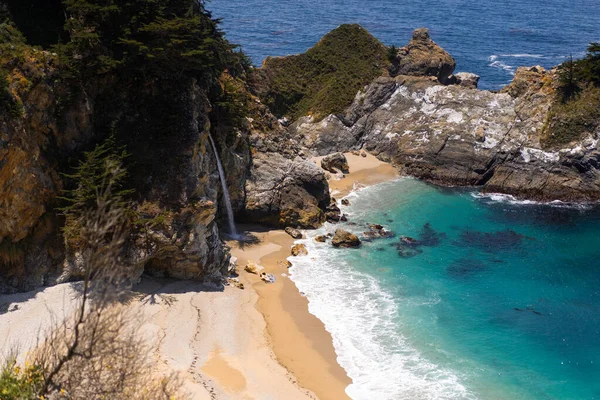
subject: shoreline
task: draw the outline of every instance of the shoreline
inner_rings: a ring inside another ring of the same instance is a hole
[[[290,249],[296,240],[282,230],[270,230],[259,226],[239,225],[248,234],[253,235],[258,243],[254,245],[241,245],[236,241],[228,241],[232,255],[238,258],[238,271],[243,281],[249,281],[259,297],[256,307],[265,318],[266,326],[265,334],[279,363],[293,375],[301,387],[311,391],[321,400],[351,399],[344,390],[352,382],[346,372],[338,363],[332,336],[326,329],[322,321],[308,311],[308,301],[300,292],[289,276],[287,269],[287,259],[294,260],[290,255]],[[343,177],[328,174],[331,195],[341,199],[357,189],[396,179],[401,176],[392,165],[381,161],[369,154],[365,157],[349,153],[345,153],[351,171]],[[261,281],[258,275],[249,273],[243,270],[249,260],[264,267],[264,271],[275,275],[276,281],[273,285]],[[311,159],[320,166],[320,156]]]
[[[332,337],[321,320],[309,312],[308,303],[289,276],[287,260],[295,240],[282,230],[273,230],[257,225],[239,225],[240,230],[255,238],[251,242],[227,241],[233,256],[237,257],[239,279],[246,289],[241,290],[233,285],[220,288],[193,281],[182,281],[144,276],[140,284],[133,288],[131,302],[127,304],[140,319],[140,332],[152,347],[157,372],[179,374],[183,388],[193,400],[282,398],[288,400],[341,400],[350,398],[345,391],[352,382],[337,360]],[[26,351],[34,347],[40,332],[45,332],[55,321],[68,315],[73,309],[76,283],[66,283],[50,287],[40,288],[31,292],[0,296],[0,360],[14,349],[19,350],[19,362],[25,362]],[[400,176],[394,168],[370,155],[366,157],[346,154],[351,172],[342,178],[333,176],[328,179],[332,195],[340,199],[355,189],[395,179]],[[264,266],[264,271],[275,275],[277,281],[272,285],[261,281],[259,276],[243,270],[249,260]]]

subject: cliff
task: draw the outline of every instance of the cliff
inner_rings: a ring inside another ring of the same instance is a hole
[[[65,247],[63,197],[78,183],[69,175],[86,154],[111,136],[129,155],[122,160],[128,173],[125,185],[131,192],[127,199],[132,207],[128,223],[129,231],[123,262],[134,266],[133,282],[143,273],[186,279],[210,279],[220,281],[227,272],[230,256],[219,231],[225,212],[216,159],[209,142],[209,134],[214,137],[225,172],[234,209],[240,218],[283,226],[313,227],[323,222],[329,199],[327,183],[322,172],[303,161],[284,158],[273,152],[251,153],[250,137],[283,129],[274,117],[246,88],[243,60],[213,27],[211,17],[200,9],[194,20],[185,20],[192,28],[198,23],[207,25],[201,35],[208,35],[207,43],[221,45],[191,56],[183,50],[163,56],[163,36],[136,38],[146,40],[152,55],[139,54],[133,61],[120,48],[122,41],[109,42],[111,35],[98,25],[88,28],[98,33],[98,44],[91,48],[81,47],[75,42],[66,45],[56,53],[30,45],[11,22],[0,23],[0,218],[0,292],[22,291],[78,278],[80,258],[76,248]],[[268,200],[259,194],[266,189],[250,172],[253,158],[275,165],[286,180],[267,188]],[[67,11],[81,14],[84,22],[87,9],[75,6]],[[193,36],[189,45],[197,48],[205,44]],[[68,31],[74,39],[82,27],[74,26]],[[208,51],[214,52],[211,63],[202,61]],[[157,32],[164,28],[156,21],[149,22]],[[168,24],[165,29],[181,29]],[[297,170],[290,179],[290,168]]]
[[[453,75],[453,60],[436,48],[423,30],[417,30],[409,46],[400,50],[390,74],[383,75],[359,91],[352,104],[341,113],[331,114],[320,122],[309,116],[299,119],[289,128],[308,154],[320,155],[363,148],[396,165],[403,173],[443,185],[458,186],[480,186],[485,191],[511,194],[521,198],[546,201],[595,201],[600,199],[600,187],[598,138],[600,117],[585,125],[568,140],[548,142],[549,125],[557,104],[556,87],[558,83],[557,70],[547,71],[541,67],[519,68],[512,83],[498,93],[476,89],[477,76],[462,73]],[[588,113],[582,118],[593,119],[593,113]],[[410,56],[416,50],[416,56]]]

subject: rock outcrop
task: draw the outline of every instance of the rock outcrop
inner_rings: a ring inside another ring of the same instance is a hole
[[[302,234],[299,230],[290,227],[286,227],[285,230],[285,232],[293,238],[296,239],[301,239],[303,235]]]
[[[480,76],[472,73],[464,72],[460,72],[453,75],[450,79],[454,84],[473,89],[477,89]]]
[[[256,222],[278,227],[297,226],[301,228],[316,228],[326,220],[325,209],[330,204],[329,187],[324,174],[313,162],[298,158],[291,160],[277,153],[255,153],[252,168],[246,184],[246,205],[242,218]]]
[[[134,267],[133,282],[142,273],[186,279],[221,278],[227,271],[229,253],[219,237],[216,221],[222,211],[215,156],[209,146],[208,137],[210,130],[217,127],[209,121],[210,106],[206,88],[200,87],[194,79],[181,79],[176,83],[157,84],[149,90],[139,90],[131,97],[113,98],[122,106],[117,110],[106,111],[100,88],[119,84],[113,81],[91,83],[88,91],[80,92],[65,103],[67,87],[56,85],[59,77],[56,55],[34,49],[19,42],[12,47],[24,55],[2,66],[7,69],[10,95],[22,108],[22,113],[2,113],[0,119],[0,292],[25,291],[36,287],[79,278],[81,269],[81,256],[65,249],[60,229],[59,196],[64,195],[65,179],[61,173],[68,172],[84,151],[103,141],[102,118],[113,117],[112,129],[120,143],[125,143],[131,155],[127,160],[130,177],[128,185],[134,189],[139,217],[132,225],[124,261]],[[223,128],[216,139],[223,162],[227,169],[234,200],[240,209],[244,200],[244,183],[250,159],[247,133]],[[169,129],[179,132],[176,140],[153,134],[149,128],[163,114],[152,114],[153,108],[144,108],[149,104],[158,107],[166,103],[171,107],[164,112],[172,117]],[[108,114],[101,117],[95,115],[98,107]]]
[[[426,78],[400,76],[393,78],[380,77],[357,95],[355,101],[342,116],[330,116],[318,124],[302,119],[293,129],[309,151],[316,155],[327,154],[333,148],[340,152],[363,148],[396,165],[406,174],[444,185],[483,186],[484,191],[505,193],[536,200],[590,201],[600,199],[600,161],[599,132],[561,149],[550,150],[542,148],[540,141],[550,106],[554,98],[552,84],[555,79],[554,72],[539,67],[519,68],[512,84],[499,93],[476,90],[458,85],[441,85]]]
[[[452,56],[431,40],[427,28],[421,28],[414,31],[411,40],[408,45],[397,50],[396,56],[390,68],[390,76],[404,75],[417,76],[429,76],[436,77],[442,84],[451,83],[450,77],[455,68],[456,63]]]
[[[340,172],[345,173],[349,173],[349,167],[348,162],[344,154],[337,152],[324,157],[321,161],[321,168],[334,174]]]
[[[291,249],[291,255],[294,256],[303,256],[308,254],[308,252],[304,244],[295,244]]]
[[[353,248],[359,247],[361,243],[359,239],[356,235],[346,231],[342,229],[337,229],[332,240],[332,244],[334,247]]]

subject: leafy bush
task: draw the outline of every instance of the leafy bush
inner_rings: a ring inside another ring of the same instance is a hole
[[[23,368],[17,365],[15,360],[11,359],[0,369],[0,400],[28,400],[39,399],[38,394],[43,384],[43,375],[40,368],[27,364]]]
[[[393,62],[397,55],[398,50],[395,45],[393,45],[389,47],[387,53],[387,58],[390,63]]]
[[[359,25],[342,25],[325,36],[313,47],[303,54],[279,58],[267,58],[262,68],[255,73],[253,88],[259,96],[278,117],[286,117],[296,119],[304,115],[310,114],[318,120],[330,114],[341,112],[351,104],[357,92],[379,75],[383,74],[388,64],[387,57],[388,49]]]
[[[223,74],[220,79],[220,85],[215,88],[214,93],[211,93],[212,103],[212,110],[210,114],[211,121],[214,126],[220,127],[224,126],[242,128],[246,123],[246,118],[248,115],[248,103],[251,101],[250,96],[245,87],[245,83],[241,80],[233,77],[228,74]]]

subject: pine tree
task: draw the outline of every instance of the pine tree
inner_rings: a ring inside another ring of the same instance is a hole
[[[217,78],[227,62],[227,54],[233,48],[225,39],[218,27],[218,23],[204,7],[204,1],[189,0],[64,0],[68,19],[65,27],[70,33],[71,41],[64,49],[68,60],[74,70],[93,75],[106,73],[117,70],[140,74],[146,77],[175,77],[185,74],[201,79]]]
[[[559,80],[558,91],[561,102],[565,103],[573,98],[581,89],[578,84],[576,77],[576,62],[573,61],[573,57],[571,56],[569,61],[562,64],[559,68],[559,73],[558,78]]]

